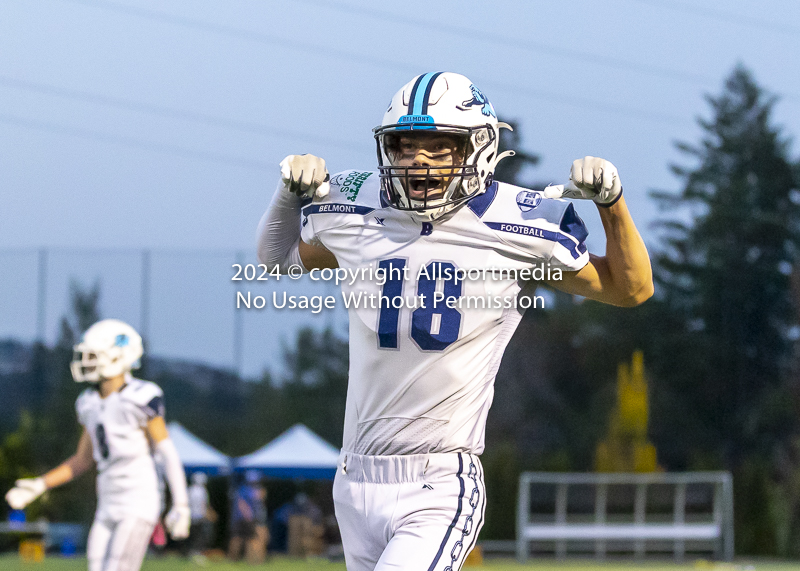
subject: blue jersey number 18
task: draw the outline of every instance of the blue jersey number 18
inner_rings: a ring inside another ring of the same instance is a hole
[[[411,318],[411,337],[423,351],[441,351],[457,340],[459,334],[462,316],[458,309],[447,306],[446,299],[461,297],[464,283],[456,278],[454,265],[449,262],[429,262],[418,281],[416,295],[424,298],[424,307],[418,306],[413,312]],[[391,303],[394,298],[402,296],[403,273],[406,263],[406,259],[395,258],[380,261],[378,266],[386,271],[387,280],[383,286],[378,330],[379,344],[380,348],[397,348],[400,308]],[[439,298],[434,305],[434,296],[436,292],[437,276],[444,280],[443,299]]]

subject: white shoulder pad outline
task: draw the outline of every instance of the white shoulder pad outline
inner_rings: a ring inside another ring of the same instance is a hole
[[[164,402],[164,395],[162,390],[159,386],[152,382],[135,378],[131,378],[126,385],[120,391],[120,397],[126,401],[131,403],[140,409],[145,415],[149,419],[159,416],[164,416],[165,411]]]
[[[93,387],[87,387],[80,393],[75,402],[75,409],[78,420],[80,424],[83,424],[83,412],[92,406],[91,399],[98,397],[97,389]]]
[[[582,268],[588,261],[588,254],[585,242],[588,232],[571,202],[566,200],[545,198],[542,192],[515,186],[507,183],[495,182],[486,192],[468,202],[468,207],[482,223],[494,231],[500,241],[529,254],[527,246],[534,240],[544,240],[553,244],[549,251],[551,259],[556,258],[559,262],[564,263],[565,269],[576,270]]]

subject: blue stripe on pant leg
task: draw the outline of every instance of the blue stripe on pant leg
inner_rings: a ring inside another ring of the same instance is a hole
[[[460,569],[464,559],[470,548],[465,548],[465,542],[471,542],[470,535],[476,535],[480,522],[481,505],[485,496],[480,480],[479,464],[471,454],[468,454],[469,464],[464,480],[467,485],[466,498],[468,498],[463,526],[460,530],[460,536],[456,541],[450,551],[450,564],[442,571],[452,571]]]
[[[478,534],[484,520],[486,504],[487,501],[484,477],[484,473],[482,465],[476,457],[477,466],[479,467],[477,482],[482,494],[482,504],[478,515],[478,519],[474,521],[473,525],[471,542],[464,553],[464,555],[458,568],[460,568],[464,561],[467,555],[474,547],[478,537]]]
[[[461,476],[463,469],[463,461],[462,454],[458,452],[459,466],[456,476],[459,480],[460,486],[460,491],[458,499],[458,507],[454,518],[449,526],[438,551],[433,561],[427,571],[433,571],[443,553],[446,544],[454,527],[456,526],[462,510],[462,502],[465,491],[465,485]]]

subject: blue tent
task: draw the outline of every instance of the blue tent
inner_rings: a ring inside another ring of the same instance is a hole
[[[168,426],[168,431],[187,473],[202,472],[212,475],[224,475],[230,472],[231,459],[194,435],[177,422],[171,422]]]
[[[260,449],[248,455],[237,458],[234,462],[236,471],[256,470],[268,477],[285,478],[333,479],[336,472],[339,450],[324,440],[302,424],[296,424]]]

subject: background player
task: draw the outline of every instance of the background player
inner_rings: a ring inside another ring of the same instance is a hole
[[[118,320],[106,319],[91,325],[74,348],[75,354],[71,366],[74,381],[92,384],[76,400],[76,411],[83,430],[76,453],[62,464],[40,477],[18,480],[15,487],[6,494],[6,499],[13,509],[23,509],[47,490],[69,482],[96,465],[98,503],[87,546],[89,571],[137,571],[140,567],[160,512],[160,498],[156,469],[152,455],[154,448],[162,455],[173,506],[164,519],[174,540],[188,537],[190,518],[184,471],[176,449],[169,436],[164,420],[163,392],[155,383],[133,378],[129,372],[137,366],[143,352],[142,339],[132,327]]]
[[[331,267],[384,269],[392,276],[384,283],[364,281],[343,285],[344,292],[401,300],[401,307],[390,303],[350,307],[350,367],[343,447],[334,487],[334,498],[349,571],[401,569],[457,570],[477,539],[485,506],[483,474],[478,456],[483,451],[485,423],[502,354],[523,313],[514,302],[532,293],[536,285],[509,278],[458,279],[456,270],[498,268],[518,271],[544,265],[554,272],[550,285],[564,291],[619,306],[637,306],[653,294],[649,256],[626,207],[617,170],[610,162],[592,156],[574,161],[570,175],[573,185],[537,192],[493,181],[494,168],[507,153],[498,153],[500,123],[489,100],[469,79],[454,73],[430,73],[416,77],[395,94],[376,133],[380,173],[348,171],[329,177],[323,160],[310,155],[287,157],[281,164],[282,180],[259,229],[258,258],[271,267],[298,264],[307,269]],[[588,232],[571,203],[551,198],[560,195],[595,200],[608,238],[605,257],[590,256],[584,242]],[[479,299],[500,300],[500,305],[479,305]],[[422,305],[409,303],[414,296],[424,298]]]

